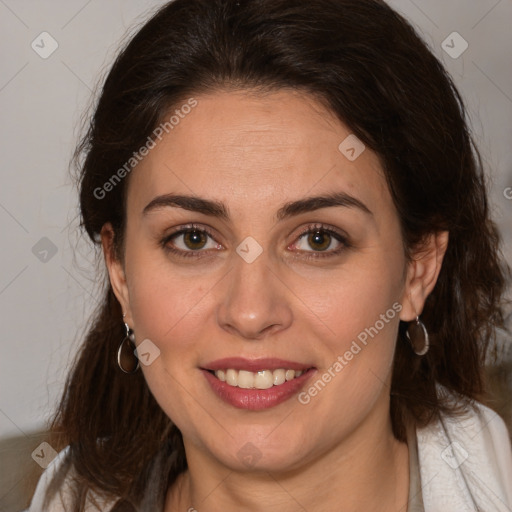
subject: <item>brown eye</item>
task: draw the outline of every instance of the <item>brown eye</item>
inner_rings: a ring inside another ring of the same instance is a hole
[[[189,249],[193,250],[202,249],[206,244],[207,240],[207,236],[204,232],[196,230],[188,231],[183,234],[183,240],[185,244]]]
[[[325,232],[319,230],[314,232],[310,233],[307,239],[308,243],[311,247],[316,249],[322,251],[326,250],[329,246],[332,239],[331,235]]]
[[[165,251],[179,257],[202,257],[211,256],[211,252],[207,249],[214,249],[218,250],[222,247],[215,241],[212,234],[207,229],[197,227],[193,225],[182,227],[182,228],[167,236],[161,241],[161,245]]]
[[[297,240],[293,245],[293,248],[304,253],[303,257],[306,258],[316,259],[330,257],[338,255],[347,249],[351,247],[346,236],[342,232],[338,232],[335,228],[328,227],[321,225],[310,225],[300,234]],[[334,242],[334,248],[332,246]]]

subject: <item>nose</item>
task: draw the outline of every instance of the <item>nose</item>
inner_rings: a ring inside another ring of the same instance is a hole
[[[291,325],[293,316],[289,300],[290,291],[276,275],[276,271],[270,268],[264,251],[253,263],[248,263],[239,257],[235,257],[233,267],[226,277],[227,284],[219,303],[217,310],[217,321],[221,328],[239,337],[249,340],[259,340],[269,335],[286,329]]]

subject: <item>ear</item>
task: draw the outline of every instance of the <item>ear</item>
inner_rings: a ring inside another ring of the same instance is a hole
[[[439,275],[448,244],[449,235],[447,231],[443,231],[430,234],[426,239],[413,253],[411,260],[408,264],[406,281],[403,295],[401,303],[403,307],[400,313],[400,320],[407,322],[414,320],[423,310],[426,298],[433,290]]]
[[[103,225],[100,235],[105,262],[108,270],[110,282],[114,293],[118,300],[124,313],[126,313],[125,320],[128,325],[133,326],[131,315],[129,296],[123,264],[118,257],[114,248],[115,232],[110,222]]]

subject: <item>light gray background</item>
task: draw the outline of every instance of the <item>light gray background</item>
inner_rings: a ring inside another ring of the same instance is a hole
[[[0,360],[0,439],[43,429],[62,390],[66,371],[87,326],[88,317],[96,304],[99,278],[95,275],[94,254],[78,233],[77,196],[69,176],[69,160],[77,140],[80,119],[100,78],[107,69],[126,30],[145,19],[162,1],[120,0],[47,0],[0,0],[0,127],[1,153],[0,224],[1,233],[0,280],[1,355]],[[451,73],[468,104],[477,140],[484,156],[492,186],[491,197],[495,219],[499,224],[505,241],[504,250],[508,260],[512,263],[512,200],[505,199],[504,190],[512,185],[512,69],[510,58],[512,43],[512,0],[393,0],[389,3],[412,21]],[[43,60],[30,45],[44,31],[50,33],[60,46],[49,58]],[[457,60],[450,57],[440,45],[455,30],[470,44],[468,48]],[[31,250],[45,236],[56,246],[57,253],[44,263]]]

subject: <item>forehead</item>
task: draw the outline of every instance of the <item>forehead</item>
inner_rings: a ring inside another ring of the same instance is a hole
[[[197,106],[187,114],[180,117],[177,124],[161,138],[132,172],[128,195],[129,207],[141,211],[155,196],[178,192],[213,198],[232,204],[236,208],[271,208],[278,203],[303,196],[342,190],[357,197],[367,204],[391,202],[378,157],[366,148],[354,161],[346,157],[344,140],[353,141],[352,131],[307,94],[284,90],[263,95],[239,91],[219,92],[196,96]]]

